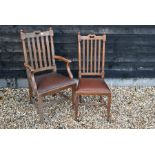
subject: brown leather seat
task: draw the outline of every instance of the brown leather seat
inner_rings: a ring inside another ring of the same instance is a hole
[[[66,87],[72,85],[76,83],[76,81],[72,79],[69,79],[68,77],[61,75],[57,73],[45,73],[47,74],[40,75],[36,75],[35,77],[38,90],[39,93],[44,93],[54,90],[61,88],[62,88],[62,83],[64,87]]]
[[[110,90],[107,85],[103,79],[95,78],[81,78],[79,81],[78,87],[76,93],[79,94],[87,94],[89,95],[94,94],[92,95],[97,94],[106,94],[110,93]]]

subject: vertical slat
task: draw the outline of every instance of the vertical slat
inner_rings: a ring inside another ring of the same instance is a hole
[[[95,45],[94,50],[94,71],[96,74],[96,57],[97,45],[97,40],[95,38],[95,43],[94,47]]]
[[[87,72],[89,72],[89,40],[87,40]]]
[[[45,44],[44,40],[44,36],[41,36],[41,42],[43,54],[44,63],[44,67],[47,67],[47,63],[45,50],[45,46],[44,42]]]
[[[30,41],[30,38],[27,38],[28,47],[29,51],[30,58],[31,66],[34,68],[33,60],[32,49]]]
[[[35,64],[35,68],[38,68],[37,55],[36,50],[35,41],[33,37],[32,39],[32,44],[34,56]]]
[[[51,36],[50,35],[51,45],[52,58],[53,65],[55,65],[55,61],[54,56],[55,53],[54,48],[53,37]]]
[[[51,66],[51,59],[50,54],[49,41],[48,36],[46,36],[46,44],[48,57],[49,66]]]
[[[92,69],[93,61],[92,63],[93,51],[93,40],[91,38],[91,49],[90,62],[90,70],[92,73]]]
[[[104,78],[104,70],[105,58],[105,41],[103,39],[103,43],[102,56],[102,78]]]
[[[83,40],[83,71],[85,74],[85,40]]]
[[[39,37],[37,37],[37,45],[39,58],[40,65],[41,69],[43,67],[42,60],[41,51],[40,44]]]
[[[100,72],[100,58],[101,46],[101,40],[97,40],[99,41],[98,48],[98,72]]]

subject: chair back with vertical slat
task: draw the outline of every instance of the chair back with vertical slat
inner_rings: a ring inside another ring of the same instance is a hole
[[[31,66],[34,70],[36,72],[47,70],[53,69],[52,70],[56,71],[55,59],[53,58],[55,53],[54,50],[53,35],[53,31],[51,27],[49,30],[50,31],[45,31],[43,32],[39,31],[35,31],[31,33],[26,33],[21,30],[21,37],[23,48],[24,53],[25,63]]]
[[[104,78],[104,72],[105,54],[105,46],[106,36],[105,34],[101,36],[92,35],[90,34],[86,36],[81,36],[79,32],[78,34],[78,54],[79,74],[79,78],[81,78],[83,76],[102,76],[100,77]]]

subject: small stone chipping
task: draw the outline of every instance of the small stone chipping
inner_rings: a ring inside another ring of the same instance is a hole
[[[79,110],[80,114],[79,120],[78,122],[74,120],[74,111],[71,106],[71,90],[69,89],[62,92],[70,97],[68,101],[58,93],[55,97],[51,95],[47,96],[43,99],[44,107],[44,116],[45,120],[43,124],[39,124],[39,116],[36,110],[35,105],[30,103],[28,93],[28,89],[10,89],[6,88],[4,89],[0,89],[0,129],[12,129],[16,128],[20,129],[27,128],[33,129],[42,128],[58,128],[56,129],[84,128],[88,129],[89,128],[97,129],[108,128],[115,128],[113,129],[122,128],[155,128],[155,88],[151,87],[111,87],[112,95],[111,117],[111,121],[107,122],[106,118],[107,112],[105,106],[97,106],[97,108],[94,106],[80,106]],[[82,102],[99,102],[99,97],[82,97]],[[106,97],[105,102],[106,104]]]

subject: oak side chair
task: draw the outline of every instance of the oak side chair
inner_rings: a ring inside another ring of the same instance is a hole
[[[71,61],[61,56],[56,56],[55,53],[53,39],[53,32],[52,28],[48,28],[50,30],[41,32],[42,31],[35,31],[31,33],[25,33],[22,29],[20,33],[23,49],[25,62],[24,65],[26,69],[28,79],[29,87],[29,93],[30,99],[32,102],[32,97],[36,96],[37,100],[36,104],[38,113],[39,113],[40,117],[40,121],[42,124],[44,119],[43,114],[43,108],[42,97],[49,94],[54,94],[59,91],[64,89],[71,88],[72,88],[72,102],[73,102],[75,87],[76,89],[76,82],[77,81],[73,80],[73,76],[70,69],[70,65]],[[66,67],[69,77],[67,77],[63,75],[57,73],[57,68],[55,62],[55,60],[59,60],[64,62],[66,65]]]
[[[86,36],[81,36],[79,32],[78,34],[78,56],[79,74],[78,72],[79,77],[79,81],[75,94],[75,100],[74,105],[75,113],[75,117],[76,121],[79,115],[78,106],[83,103],[81,103],[81,96],[85,96],[94,95],[94,96],[99,95],[100,97],[101,103],[98,105],[105,105],[103,98],[104,95],[108,97],[108,100],[106,105],[107,109],[107,119],[108,121],[110,117],[111,97],[111,92],[104,80],[104,74],[105,54],[105,49],[106,35],[99,36],[93,35],[90,34]]]

